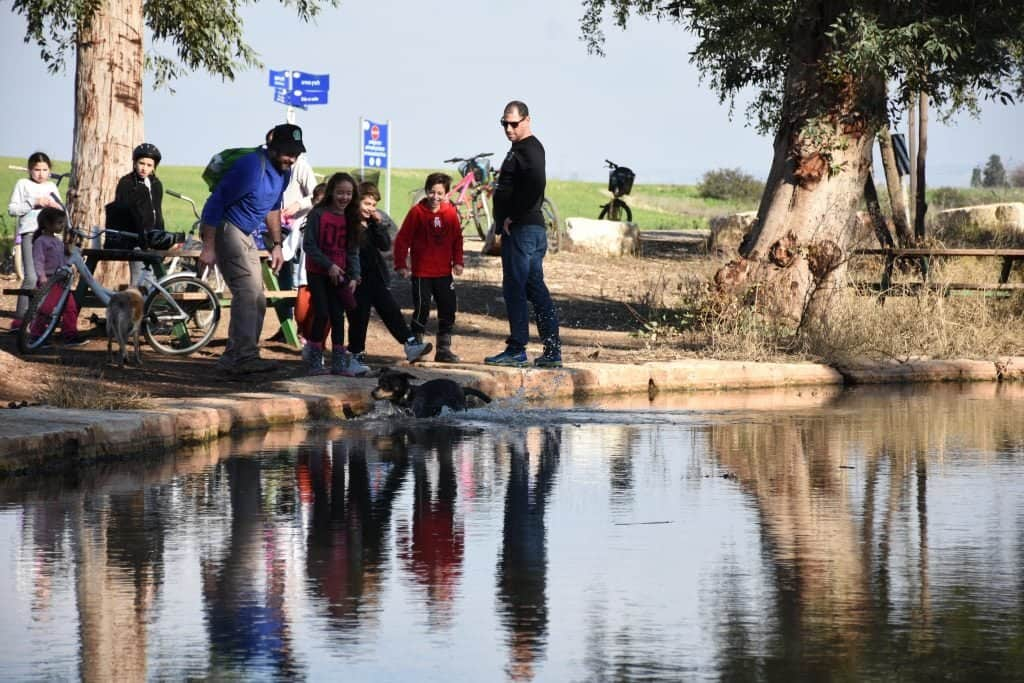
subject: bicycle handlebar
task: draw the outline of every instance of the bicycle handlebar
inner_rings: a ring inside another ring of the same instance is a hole
[[[611,168],[613,169],[618,168],[617,164],[607,159],[605,159],[605,163]]]
[[[200,217],[195,201],[191,198],[176,191],[171,189],[166,189],[165,191],[168,195],[187,202],[190,204],[196,218],[199,219]]]
[[[473,156],[469,158],[459,158],[457,157],[449,159],[445,159],[443,163],[456,163],[464,161],[472,161],[479,158],[484,158],[488,157],[493,156],[493,153],[487,152],[489,153],[480,153]]]
[[[62,174],[60,173],[55,173],[51,171],[48,178],[56,180],[55,184],[59,186],[63,179],[68,177],[72,174],[70,171]],[[29,169],[25,167],[16,165],[7,165],[8,170],[22,171],[27,173]]]

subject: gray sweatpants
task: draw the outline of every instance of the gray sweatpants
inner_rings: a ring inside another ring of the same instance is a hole
[[[215,231],[215,247],[217,262],[224,280],[231,292],[231,306],[227,345],[218,365],[223,368],[231,367],[259,356],[258,342],[262,332],[266,308],[266,300],[264,296],[260,258],[260,250],[256,247],[252,236],[244,234],[237,226],[226,222],[223,227]]]
[[[34,233],[27,233],[22,235],[21,250],[22,265],[24,276],[20,287],[24,289],[35,289],[37,282],[37,274],[35,268],[33,254],[33,247]],[[23,318],[27,310],[29,303],[29,297],[22,295],[17,298],[16,309],[16,316],[19,320]]]

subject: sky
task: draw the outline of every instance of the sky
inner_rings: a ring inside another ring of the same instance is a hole
[[[599,181],[607,178],[606,158],[634,169],[638,182],[695,183],[711,169],[738,168],[763,180],[772,162],[771,140],[746,123],[741,100],[733,117],[687,59],[695,41],[677,25],[636,20],[624,31],[607,25],[606,57],[591,56],[579,38],[580,2],[562,0],[481,1],[450,6],[411,0],[344,0],[340,8],[327,10],[314,24],[303,24],[287,9],[266,1],[244,9],[246,39],[259,54],[264,67],[243,72],[231,83],[198,72],[174,83],[175,93],[145,89],[145,137],[160,148],[166,164],[204,165],[221,148],[258,145],[269,128],[285,119],[286,107],[274,102],[267,70],[293,69],[330,76],[329,104],[296,112],[296,122],[303,127],[312,165],[359,166],[360,117],[389,122],[392,167],[444,168],[443,159],[489,151],[501,156],[508,144],[498,124],[505,102],[516,98],[529,104],[535,133],[547,150],[549,178]],[[49,75],[38,56],[37,47],[23,43],[25,20],[0,4],[0,91],[6,93],[0,130],[0,155],[22,157],[41,149],[55,159],[70,160],[73,128],[73,62],[62,75]],[[1024,136],[1017,134],[1024,107],[986,103],[978,120],[963,114],[950,124],[929,123],[928,186],[967,186],[972,169],[999,153],[1007,170],[1024,162]]]

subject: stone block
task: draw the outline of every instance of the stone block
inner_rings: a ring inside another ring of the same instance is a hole
[[[737,256],[740,244],[745,236],[756,223],[757,211],[749,211],[717,216],[710,219],[710,234],[708,246],[709,253],[718,257],[731,259]]]
[[[571,217],[566,220],[566,236],[568,240],[567,248],[572,251],[591,253],[607,256],[619,256],[637,253],[639,246],[639,230],[635,224],[630,223],[575,217]]]

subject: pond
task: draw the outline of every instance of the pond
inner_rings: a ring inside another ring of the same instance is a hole
[[[0,670],[6,680],[346,679],[359,681],[840,680],[1021,679],[1024,661],[1024,386],[986,384],[895,389],[814,389],[633,398],[547,408],[508,404],[433,421],[364,419],[251,434],[170,455],[94,466],[59,476],[0,480]]]

